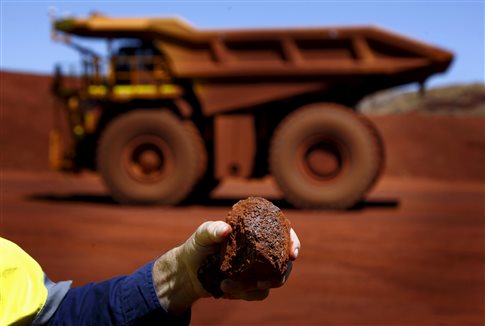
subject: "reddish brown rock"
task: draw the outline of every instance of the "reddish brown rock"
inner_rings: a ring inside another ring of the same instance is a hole
[[[287,270],[289,261],[289,254],[291,242],[290,237],[290,224],[279,208],[266,199],[258,197],[250,197],[236,203],[228,214],[226,222],[232,226],[232,231],[221,247],[221,253],[210,257],[207,260],[199,270],[198,276],[204,288],[216,297],[224,295],[219,287],[222,280],[226,278],[237,280],[250,280],[255,279],[264,280],[281,278]]]

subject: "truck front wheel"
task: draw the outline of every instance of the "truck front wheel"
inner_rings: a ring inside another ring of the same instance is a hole
[[[200,175],[198,148],[192,136],[182,122],[172,113],[168,111],[137,110],[123,115],[117,118],[109,124],[99,140],[97,159],[97,167],[113,198],[120,203],[131,204],[156,204],[173,205],[182,201],[191,191]]]
[[[384,151],[382,141],[375,127],[366,119],[347,108],[332,104],[312,104],[295,111],[284,119],[276,129],[271,143],[269,157],[270,169],[277,183],[288,201],[297,207],[308,208],[347,208],[353,206],[374,184],[382,170],[384,159]]]

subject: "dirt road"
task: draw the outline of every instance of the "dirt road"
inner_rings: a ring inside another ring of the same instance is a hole
[[[292,209],[278,201],[302,240],[301,256],[295,264],[290,280],[284,287],[274,290],[268,299],[262,302],[245,302],[208,299],[200,300],[193,308],[192,325],[410,325],[461,324],[480,325],[485,324],[485,187],[484,183],[442,182],[423,179],[395,179],[385,178],[356,209],[344,212],[301,211]],[[209,219],[224,219],[231,205],[238,199],[249,194],[259,194],[273,199],[279,196],[269,182],[245,183],[229,182],[216,192],[218,198],[203,206],[195,204],[172,208],[154,207],[124,207],[114,204],[106,194],[98,179],[94,176],[68,177],[53,173],[34,173],[1,171],[1,188],[0,234],[18,243],[35,257],[53,280],[73,279],[76,286],[130,272],[158,255],[183,241],[203,221]]]

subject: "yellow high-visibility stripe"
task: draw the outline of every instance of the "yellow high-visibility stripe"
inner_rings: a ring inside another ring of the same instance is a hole
[[[116,95],[127,95],[125,96],[134,95],[149,95],[156,94],[157,90],[156,86],[154,85],[116,85],[113,89],[113,93]]]
[[[41,310],[47,299],[48,292],[44,284],[44,274],[39,264],[17,245],[5,239],[0,237],[0,325],[9,325],[13,323],[24,324],[29,324]]]
[[[161,93],[167,95],[172,95],[177,93],[180,92],[180,87],[176,85],[172,84],[164,84],[159,87]]]
[[[106,95],[107,93],[107,87],[103,85],[90,85],[88,88],[88,93],[91,95]]]
[[[145,95],[154,95],[158,94],[163,95],[174,95],[180,92],[180,87],[176,85],[172,84],[165,84],[157,87],[157,85],[115,85],[112,90],[115,96],[122,96]],[[88,87],[88,94],[95,96],[104,96],[108,94],[108,87],[103,85],[92,85]]]

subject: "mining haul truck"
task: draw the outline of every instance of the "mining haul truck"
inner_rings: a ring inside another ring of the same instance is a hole
[[[454,56],[445,50],[374,27],[219,30],[198,30],[179,18],[112,18],[96,14],[85,18],[68,18],[53,20],[53,37],[78,50],[82,54],[83,72],[75,76],[66,76],[57,68],[53,89],[68,118],[72,141],[70,146],[59,145],[59,133],[52,133],[51,163],[59,169],[74,171],[89,169],[98,171],[114,199],[120,203],[176,205],[193,196],[207,196],[225,177],[262,178],[271,175],[288,202],[300,208],[347,208],[356,204],[377,181],[384,167],[384,146],[378,131],[367,118],[355,111],[354,106],[365,96],[376,91],[414,82],[423,84],[429,76],[446,70]],[[79,44],[78,37],[106,40],[106,55],[102,56]]]

